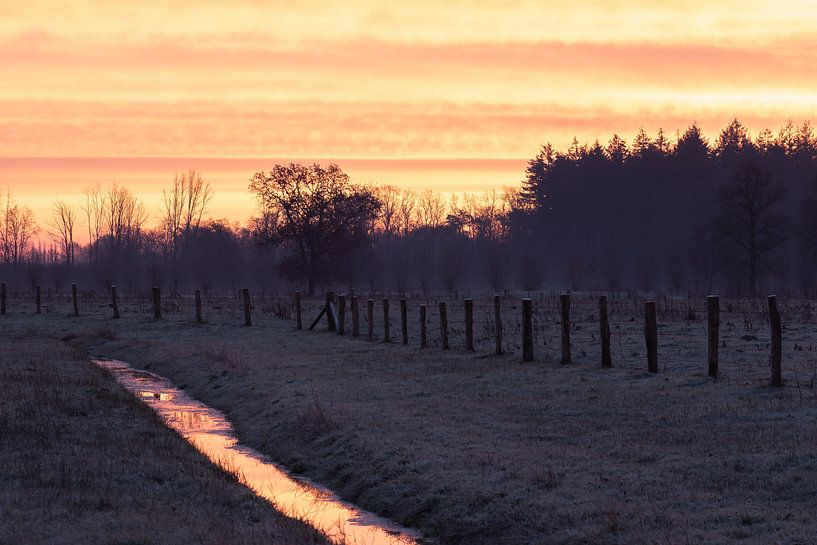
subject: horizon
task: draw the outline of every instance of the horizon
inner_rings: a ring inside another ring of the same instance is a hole
[[[49,241],[44,226],[56,200],[63,200],[79,208],[85,188],[98,185],[104,188],[114,183],[128,187],[145,206],[149,216],[146,226],[153,228],[159,223],[158,210],[164,190],[168,189],[176,175],[193,169],[212,185],[214,197],[206,213],[207,218],[245,225],[258,213],[258,202],[247,188],[253,173],[269,170],[275,164],[299,163],[338,164],[349,176],[352,183],[371,186],[389,186],[421,192],[429,189],[441,194],[447,201],[453,197],[499,191],[507,187],[519,188],[525,178],[525,169],[535,154],[525,157],[333,157],[141,156],[0,156],[0,193],[7,191],[15,202],[31,209],[40,228],[36,236],[38,243]],[[808,119],[796,121],[790,118],[779,123],[777,127],[748,125],[738,118],[731,118],[741,122],[754,142],[764,129],[777,136],[787,125],[795,130],[812,122]],[[728,122],[716,129],[706,130],[694,119],[683,128],[663,132],[673,145],[686,128],[696,125],[701,128],[704,139],[712,146]],[[629,148],[638,130],[630,134],[619,132],[591,140],[580,140],[575,136],[565,140],[571,143],[575,140],[581,145],[590,145],[597,140],[604,147],[614,135],[621,136]],[[52,187],[41,182],[58,174],[71,189],[54,195]],[[563,142],[553,149],[559,153],[568,151],[569,145]],[[87,237],[81,231],[76,241],[85,244]],[[652,141],[657,134],[658,129],[654,132],[645,131]],[[539,145],[537,152],[545,145],[556,141],[548,140]]]

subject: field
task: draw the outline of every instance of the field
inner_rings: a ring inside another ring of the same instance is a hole
[[[595,297],[574,296],[572,319],[573,364],[559,365],[558,300],[552,296],[534,297],[535,363],[521,364],[519,298],[503,298],[505,355],[493,356],[493,308],[488,297],[475,300],[476,353],[463,351],[462,301],[448,301],[452,350],[439,350],[435,300],[409,300],[410,346],[400,345],[399,305],[391,300],[391,343],[371,342],[353,339],[327,333],[324,321],[313,331],[294,331],[289,298],[256,298],[252,327],[243,327],[240,298],[204,298],[206,324],[196,325],[189,298],[167,300],[162,321],[153,320],[149,299],[122,299],[122,319],[111,321],[108,301],[88,295],[80,299],[81,317],[70,317],[70,301],[46,299],[43,315],[33,315],[29,299],[12,300],[1,327],[29,339],[60,339],[83,352],[119,358],[167,377],[199,399],[227,413],[243,441],[287,465],[337,490],[344,497],[445,543],[571,544],[812,543],[817,532],[817,337],[812,305],[802,301],[782,301],[785,386],[769,387],[768,328],[764,301],[721,301],[721,374],[717,383],[706,376],[706,320],[703,300],[658,300],[659,374],[646,373],[642,299],[611,298],[613,369],[601,369]],[[417,305],[429,304],[429,350],[418,349]],[[321,301],[305,301],[305,326],[316,315]],[[382,339],[382,306],[375,304],[375,329]]]
[[[3,355],[0,376],[0,544],[40,543],[59,544],[91,543],[120,544],[252,544],[327,543],[304,524],[286,519],[235,481],[237,477],[217,470],[178,436],[166,429],[155,414],[119,387],[105,372],[88,362],[82,353],[46,336],[5,323],[1,334]]]

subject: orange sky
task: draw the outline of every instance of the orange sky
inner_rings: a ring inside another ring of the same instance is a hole
[[[652,135],[661,126],[671,135],[697,120],[711,136],[736,115],[755,131],[809,118],[817,105],[814,83],[817,72],[817,9],[812,1],[684,1],[606,0],[558,2],[448,1],[415,0],[409,3],[308,0],[300,2],[251,0],[215,1],[147,0],[128,2],[93,0],[19,2],[0,1],[0,157],[275,157],[383,159],[388,158],[528,158],[547,140],[565,148],[572,138],[608,140],[614,131],[629,139],[643,126]],[[0,184],[10,187],[22,202],[29,193],[79,193],[81,175],[63,183],[34,166],[23,174],[0,166]],[[467,187],[476,167],[450,173],[449,179],[406,176],[395,166],[393,175],[370,181],[396,181],[406,185]],[[220,180],[215,192],[244,192],[250,171],[232,181]],[[496,185],[516,183],[522,175],[510,170],[496,176]],[[172,170],[149,182],[152,193],[173,176]],[[118,174],[114,171],[99,176],[112,181]],[[485,186],[484,176],[472,189]],[[227,214],[245,217],[238,209]]]

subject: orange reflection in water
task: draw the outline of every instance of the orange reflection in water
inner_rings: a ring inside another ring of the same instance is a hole
[[[341,500],[330,490],[300,477],[295,477],[254,450],[238,444],[232,427],[221,412],[193,399],[183,391],[176,388],[168,381],[154,374],[133,369],[124,362],[112,360],[93,360],[96,364],[110,371],[119,383],[154,409],[170,427],[176,430],[189,442],[216,464],[240,477],[242,483],[273,504],[278,510],[291,517],[302,519],[332,539],[353,545],[374,545],[419,544],[423,541],[418,533],[404,528]]]

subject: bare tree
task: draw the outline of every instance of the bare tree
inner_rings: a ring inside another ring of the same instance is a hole
[[[162,209],[162,223],[168,234],[169,240],[175,249],[178,245],[180,240],[188,239],[191,233],[199,227],[212,199],[213,193],[209,182],[205,181],[197,171],[191,169],[186,173],[176,174],[171,191],[163,190]]]
[[[720,211],[718,219],[718,231],[728,250],[738,250],[729,261],[746,281],[750,295],[757,295],[759,277],[768,269],[770,255],[786,240],[787,230],[785,218],[777,209],[785,195],[785,187],[779,180],[774,180],[769,172],[753,160],[747,159],[740,164],[720,191]]]
[[[83,210],[85,213],[89,239],[88,258],[89,262],[98,263],[99,259],[99,243],[103,228],[103,220],[105,204],[105,195],[102,191],[98,184],[95,186],[84,188],[84,195]]]
[[[21,206],[13,202],[9,193],[7,193],[2,220],[2,238],[3,262],[18,265],[23,262],[31,248],[31,242],[38,229],[32,211],[26,206]]]
[[[114,184],[109,187],[104,197],[102,212],[102,223],[104,235],[107,241],[109,264],[113,267],[119,266],[120,261],[128,250],[134,251],[138,249],[139,240],[148,217],[143,205],[127,187]]]
[[[401,194],[400,190],[396,187],[391,185],[386,185],[378,188],[375,192],[376,197],[380,200],[381,204],[379,216],[380,227],[382,231],[385,243],[388,245],[398,232],[398,217]]]
[[[402,236],[406,237],[414,227],[415,222],[414,215],[414,211],[416,206],[417,196],[412,190],[403,190],[400,196],[398,215],[399,223],[399,230]]]
[[[180,274],[179,265],[184,259],[184,253],[193,233],[199,228],[203,217],[212,198],[212,190],[209,183],[204,180],[195,170],[191,170],[186,173],[176,174],[171,190],[163,190],[163,196],[161,206],[161,223],[165,236],[165,241],[173,282],[174,291],[178,291],[178,286]]]
[[[76,212],[74,208],[64,201],[58,199],[53,203],[51,215],[48,221],[48,228],[47,233],[49,237],[60,249],[65,260],[65,264],[69,267],[73,266],[75,259],[75,254],[74,231],[76,220]]]
[[[441,227],[444,223],[446,212],[445,204],[441,196],[437,193],[429,189],[423,192],[420,196],[418,214],[418,221],[421,227],[434,228]]]

